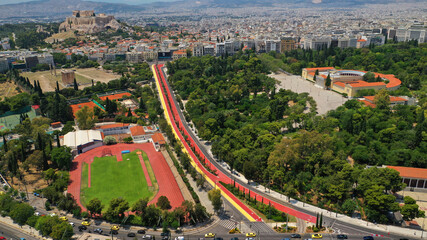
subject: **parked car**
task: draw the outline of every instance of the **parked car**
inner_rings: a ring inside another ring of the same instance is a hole
[[[291,234],[291,238],[301,238],[301,235],[299,234]]]
[[[363,240],[373,240],[375,239],[371,236],[365,236],[364,235]]]
[[[284,239],[280,239],[283,240],[291,240],[288,238],[282,238]]]
[[[348,236],[344,234],[339,234],[338,236],[337,234],[337,239],[348,239]]]
[[[246,233],[246,237],[256,237],[256,233],[250,232],[252,233]]]
[[[137,234],[131,232],[126,235],[129,237],[135,237],[136,235]]]
[[[145,235],[141,238],[147,240],[152,240],[153,238],[153,236],[149,235]]]
[[[87,230],[87,227],[83,225],[82,225],[78,227],[79,231],[86,230]]]
[[[240,240],[236,237],[234,237],[229,240]]]
[[[144,230],[138,230],[137,233],[140,234],[145,234],[147,232]]]
[[[98,228],[93,231],[96,233],[102,234],[103,230],[100,228]]]

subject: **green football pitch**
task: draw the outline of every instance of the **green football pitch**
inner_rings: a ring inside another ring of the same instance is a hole
[[[90,167],[90,177],[89,175],[89,166],[87,163],[83,163],[81,185],[81,201],[84,206],[92,199],[95,198],[99,198],[104,206],[104,210],[107,208],[111,199],[121,197],[127,200],[130,206],[140,198],[147,198],[151,200],[154,197],[158,190],[158,185],[146,153],[140,150],[137,150],[130,153],[122,155],[122,161],[118,162],[115,156],[108,156],[99,158],[95,158]],[[153,186],[149,187],[146,180],[137,152],[141,152]],[[88,186],[89,182],[89,177],[90,179],[90,187]]]

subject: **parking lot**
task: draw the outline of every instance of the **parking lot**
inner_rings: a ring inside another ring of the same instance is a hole
[[[337,93],[329,90],[326,90],[319,86],[317,86],[310,82],[306,80],[302,79],[302,77],[297,75],[289,75],[282,73],[275,73],[268,75],[279,81],[279,88],[290,90],[294,92],[299,93],[307,92],[316,101],[317,105],[317,109],[318,114],[324,114],[331,110],[335,109],[343,104],[348,99]]]

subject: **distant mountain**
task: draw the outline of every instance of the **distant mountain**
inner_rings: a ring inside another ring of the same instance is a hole
[[[104,13],[111,14],[123,12],[132,12],[144,10],[143,6],[133,6],[125,4],[108,3],[100,2],[94,2],[78,0],[40,0],[38,1],[34,1],[22,3],[1,5],[0,8],[0,18],[6,19],[9,18],[20,18],[43,17],[61,17],[70,16],[73,10],[93,10],[97,13]]]
[[[288,5],[302,7],[318,6],[333,7],[354,7],[361,6],[367,4],[381,4],[398,3],[402,3],[402,0],[182,0],[180,1],[164,3],[166,2],[157,2],[149,4],[144,4],[140,6],[163,7],[173,8],[175,7],[198,8],[227,8],[250,7],[255,7],[284,5]],[[421,2],[425,0],[406,0],[403,2]]]

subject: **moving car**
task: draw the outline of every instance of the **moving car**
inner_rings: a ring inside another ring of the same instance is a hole
[[[137,234],[131,232],[126,235],[129,237],[135,237],[136,235]]]
[[[291,238],[301,238],[301,235],[299,234],[291,234]]]
[[[147,232],[144,230],[138,230],[137,233],[140,234],[145,234]]]
[[[284,239],[280,239],[283,240],[291,240],[288,238],[282,238]]]
[[[179,237],[175,237],[175,240],[185,240],[184,236],[177,236]]]
[[[315,233],[317,234],[312,234],[312,238],[316,239],[320,239],[323,238],[322,234],[321,234]]]
[[[240,240],[236,237],[234,237],[229,240]]]
[[[364,235],[363,240],[373,240],[375,239],[371,236],[365,236]]]
[[[253,233],[248,233],[247,232],[246,237],[256,237],[256,233],[251,232]]]
[[[87,230],[87,227],[83,225],[78,227],[79,231],[86,230]]]
[[[90,222],[86,221],[83,221],[82,224],[84,226],[90,226],[91,225]]]
[[[209,238],[214,238],[215,237],[215,233],[208,233],[204,235],[206,236],[204,237]]]
[[[70,222],[70,225],[73,227],[76,225],[72,222]]]
[[[65,216],[63,216],[59,218],[61,221],[68,221],[68,218]]]
[[[102,234],[103,230],[100,228],[98,228],[93,231],[96,233]]]
[[[337,234],[337,239],[348,239],[348,236],[344,234],[339,234],[338,236]]]
[[[141,238],[147,240],[151,240],[154,238],[150,235],[145,235]]]

